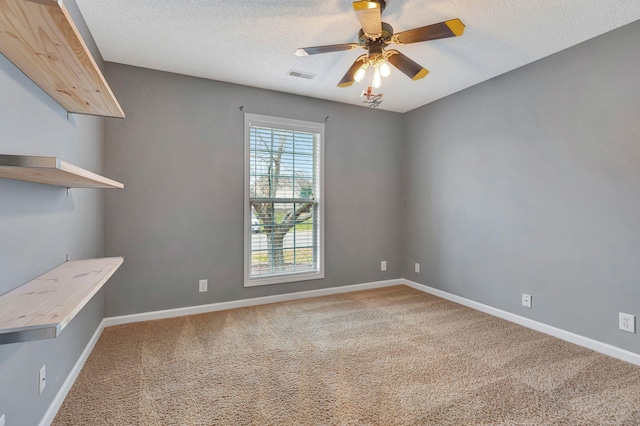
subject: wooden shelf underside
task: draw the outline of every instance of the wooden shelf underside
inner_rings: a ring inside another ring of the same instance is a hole
[[[51,338],[57,337],[64,328],[98,291],[120,266],[123,262],[123,257],[111,257],[67,262],[37,278],[0,297],[0,344],[4,344]]]
[[[0,52],[19,68],[34,82],[69,112],[101,116],[124,118],[124,113],[66,9],[62,3],[55,0],[0,0]]]
[[[123,184],[65,162],[55,157],[26,156],[12,155],[0,155],[0,177],[65,187],[74,188],[91,188],[118,189],[125,188]]]

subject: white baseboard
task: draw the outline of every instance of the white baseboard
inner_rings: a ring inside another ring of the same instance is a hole
[[[79,357],[62,385],[45,413],[38,426],[50,426],[54,419],[63,402],[76,380],[85,363],[92,351],[104,329],[104,319],[98,326],[96,330]]]
[[[238,308],[261,305],[307,298],[337,294],[363,290],[372,289],[404,284],[404,280],[399,278],[391,280],[373,282],[305,291],[246,299],[180,308],[105,318],[104,323],[105,327],[145,321],[178,317]]]
[[[524,317],[459,296],[421,284],[405,279],[401,279],[402,283],[410,287],[451,301],[471,308],[506,320],[523,326],[552,336],[618,359],[640,366],[640,354],[635,353],[615,346],[592,339]]]

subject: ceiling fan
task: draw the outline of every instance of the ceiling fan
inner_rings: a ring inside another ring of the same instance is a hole
[[[358,37],[358,42],[333,45],[300,48],[295,51],[297,56],[304,56],[363,48],[368,52],[359,56],[338,84],[338,87],[347,87],[362,80],[370,67],[374,69],[371,84],[374,88],[379,88],[381,84],[381,77],[387,77],[391,70],[388,64],[389,62],[414,81],[426,76],[430,72],[394,48],[388,51],[386,47],[392,43],[400,45],[463,35],[465,26],[458,18],[394,34],[392,26],[385,22],[381,22],[381,14],[386,6],[386,0],[376,0],[366,1],[362,0],[353,2],[353,6],[361,26]]]

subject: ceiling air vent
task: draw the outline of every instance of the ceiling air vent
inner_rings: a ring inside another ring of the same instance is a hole
[[[312,79],[317,75],[299,71],[293,70],[289,70],[286,75],[307,79]]]

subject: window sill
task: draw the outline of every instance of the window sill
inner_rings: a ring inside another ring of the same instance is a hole
[[[284,283],[320,279],[324,278],[324,271],[317,271],[315,272],[283,274],[266,276],[259,278],[251,278],[245,277],[244,282],[244,287],[251,287]]]

